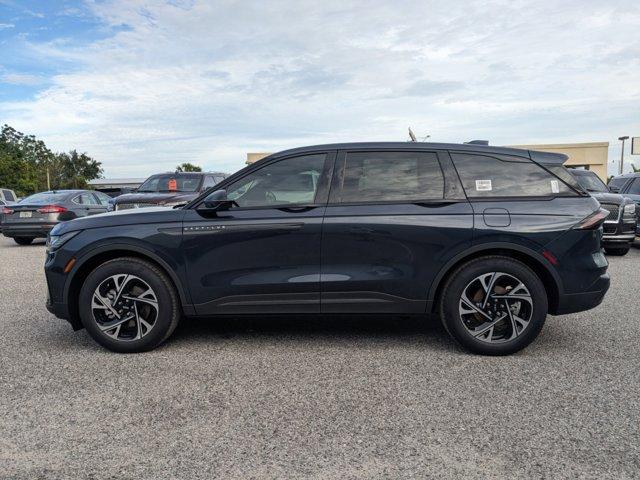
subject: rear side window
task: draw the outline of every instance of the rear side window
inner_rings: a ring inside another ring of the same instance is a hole
[[[10,201],[15,201],[15,198],[13,192],[10,190],[8,190],[4,189],[3,192],[5,200]]]
[[[74,198],[73,201],[78,204],[83,205],[94,205],[98,204],[97,200],[94,197],[94,196],[88,193],[82,193]]]
[[[468,198],[517,197],[537,197],[563,195],[575,196],[577,194],[557,177],[536,164],[525,158],[503,155],[491,156],[476,154],[452,153],[453,160],[466,192]]]
[[[214,177],[209,175],[206,175],[204,179],[202,187],[202,190],[205,190],[214,186],[214,185],[219,182],[216,182]]]
[[[344,177],[339,199],[339,203],[350,203],[396,201],[411,201],[435,199],[442,199],[444,194],[444,178],[436,154],[429,152],[353,152],[347,154],[344,170]]]

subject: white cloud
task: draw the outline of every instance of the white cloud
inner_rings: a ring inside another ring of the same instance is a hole
[[[484,137],[497,144],[540,142],[615,140],[620,134],[640,133],[640,34],[640,7],[632,0],[612,3],[531,1],[406,2],[401,6],[393,2],[220,2],[176,1],[160,4],[137,0],[114,0],[88,4],[105,25],[124,28],[111,37],[88,45],[76,45],[72,39],[32,45],[33,53],[75,66],[68,73],[48,79],[52,84],[33,99],[0,104],[0,115],[8,124],[41,136],[58,149],[81,148],[103,161],[108,175],[145,175],[189,160],[212,169],[234,170],[242,166],[247,151],[272,151],[298,145],[333,141],[404,140],[410,124],[419,136],[429,133],[433,141],[459,141]]]
[[[0,30],[14,28],[15,26],[14,24],[8,23],[0,23]]]
[[[43,79],[37,75],[25,74],[9,73],[1,76],[0,81],[6,83],[17,85],[36,85],[42,83]]]

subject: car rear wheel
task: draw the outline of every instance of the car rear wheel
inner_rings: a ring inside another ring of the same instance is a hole
[[[448,279],[444,287],[440,305],[440,312],[443,325],[450,335],[467,350],[475,353],[487,355],[504,355],[516,352],[530,344],[538,335],[544,324],[548,308],[548,302],[545,289],[540,279],[531,269],[521,262],[507,257],[497,256],[488,256],[473,260],[460,266]]]
[[[103,346],[113,351],[126,353],[146,351],[155,348],[168,338],[176,328],[180,317],[179,299],[174,286],[166,274],[154,264],[137,258],[120,258],[105,262],[88,275],[80,291],[79,306],[81,321],[91,336]]]
[[[630,250],[630,244],[628,244],[624,246],[606,246],[604,247],[606,255],[617,256],[623,256],[627,254]]]
[[[14,237],[14,240],[17,244],[22,245],[29,245],[33,242],[34,238],[35,237]]]

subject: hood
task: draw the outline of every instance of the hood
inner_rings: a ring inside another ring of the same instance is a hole
[[[153,203],[158,204],[183,201],[186,203],[196,198],[200,194],[197,192],[177,192],[173,193],[167,192],[140,192],[136,193],[123,194],[115,198],[113,202],[115,204],[128,203]]]
[[[622,195],[618,194],[603,192],[587,192],[602,203],[608,203],[621,205],[625,203],[625,199]]]
[[[72,231],[82,230],[96,228],[139,224],[160,223],[181,222],[185,214],[185,210],[181,209],[172,209],[164,207],[150,207],[148,208],[117,211],[83,217],[64,222],[58,223],[51,232],[52,235],[60,235]]]

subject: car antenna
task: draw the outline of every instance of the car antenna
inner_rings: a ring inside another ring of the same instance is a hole
[[[414,133],[411,128],[412,127],[408,127],[408,131],[411,143],[412,142],[417,142],[417,139]]]

